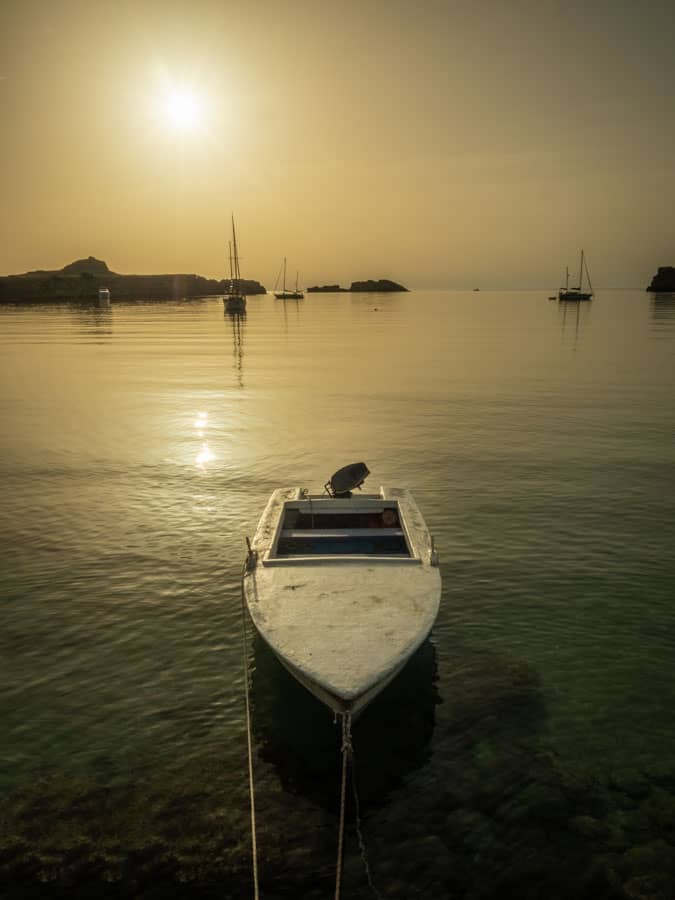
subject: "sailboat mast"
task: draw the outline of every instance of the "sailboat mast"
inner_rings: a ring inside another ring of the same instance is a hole
[[[283,289],[282,289],[285,294],[286,290],[286,257],[284,257],[283,278]]]
[[[593,291],[593,290],[586,260],[584,258],[584,262],[586,274],[589,286],[589,290],[592,295]]]
[[[299,273],[297,269],[296,271],[296,275],[295,290],[296,294],[298,291],[298,281]]]
[[[584,261],[584,252],[582,248],[581,253],[580,261],[579,280],[579,286],[578,288],[581,292],[582,284],[583,273]]]
[[[233,275],[233,271],[232,262],[233,264],[232,255],[232,243],[230,240],[228,243],[229,260],[230,278],[231,285],[232,287]]]
[[[569,269],[570,268],[566,267],[566,275],[565,290],[567,291],[569,288]]]
[[[238,283],[240,279],[240,275],[238,253],[234,220],[233,215],[232,216],[232,233],[233,237],[234,257],[234,273]],[[237,285],[237,289],[240,287]]]

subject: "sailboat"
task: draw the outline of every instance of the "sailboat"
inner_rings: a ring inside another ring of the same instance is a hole
[[[569,287],[569,269],[566,267],[566,277],[565,288],[560,288],[558,295],[559,301],[568,301],[591,300],[594,296],[587,265],[584,254],[584,250],[582,248],[580,258],[579,279],[578,286]],[[588,282],[588,291],[583,290],[583,281],[584,271]]]
[[[223,297],[224,307],[226,312],[244,312],[246,308],[246,296],[241,290],[241,278],[237,243],[234,220],[232,215],[232,240],[229,244],[230,277],[229,292]]]
[[[281,292],[275,292],[275,297],[278,299],[302,299],[304,296],[303,292],[298,290],[298,273],[296,270],[296,276],[295,291],[286,291],[286,257],[284,257],[283,264],[283,286]]]

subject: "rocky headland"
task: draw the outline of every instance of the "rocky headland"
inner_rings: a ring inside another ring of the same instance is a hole
[[[650,284],[646,289],[649,292],[657,293],[658,292],[664,292],[671,293],[675,292],[675,267],[667,266],[658,268],[656,275],[654,275]]]
[[[221,294],[229,290],[229,279],[210,279],[194,274],[125,275],[112,272],[104,261],[90,256],[66,265],[60,270],[51,271],[43,270],[33,271],[23,274],[0,277],[0,302],[28,303],[33,302],[66,301],[86,302],[97,300],[99,287],[108,287],[112,300],[171,300]],[[237,288],[246,294],[266,294],[266,288],[257,281],[241,279]]]
[[[327,293],[344,292],[408,292],[407,288],[393,281],[385,279],[374,280],[358,281],[352,282],[350,288],[343,288],[338,284],[319,286],[315,286],[307,288],[307,293],[318,293],[323,292]]]

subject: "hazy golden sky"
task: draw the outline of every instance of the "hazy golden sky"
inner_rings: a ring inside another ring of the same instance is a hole
[[[387,276],[413,287],[558,287],[566,263],[574,267],[584,246],[595,286],[645,286],[659,264],[675,264],[675,4],[667,2],[516,0],[456,2],[203,1],[4,0],[0,4],[0,202],[0,275],[60,266],[92,254],[120,273],[188,272],[225,277],[230,211],[236,216],[243,274],[271,288],[284,255],[303,285]]]

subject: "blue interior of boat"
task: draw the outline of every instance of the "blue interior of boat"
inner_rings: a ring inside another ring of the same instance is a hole
[[[382,528],[401,527],[398,512],[395,508],[390,507],[383,510],[375,510],[371,512],[327,512],[315,513],[293,509],[286,510],[284,518],[283,528],[313,529],[336,528],[344,529],[363,528]]]
[[[310,555],[337,555],[410,556],[406,541],[402,531],[398,534],[378,534],[376,531],[366,536],[346,533],[342,535],[334,535],[281,536],[277,548],[277,555],[303,556]]]

